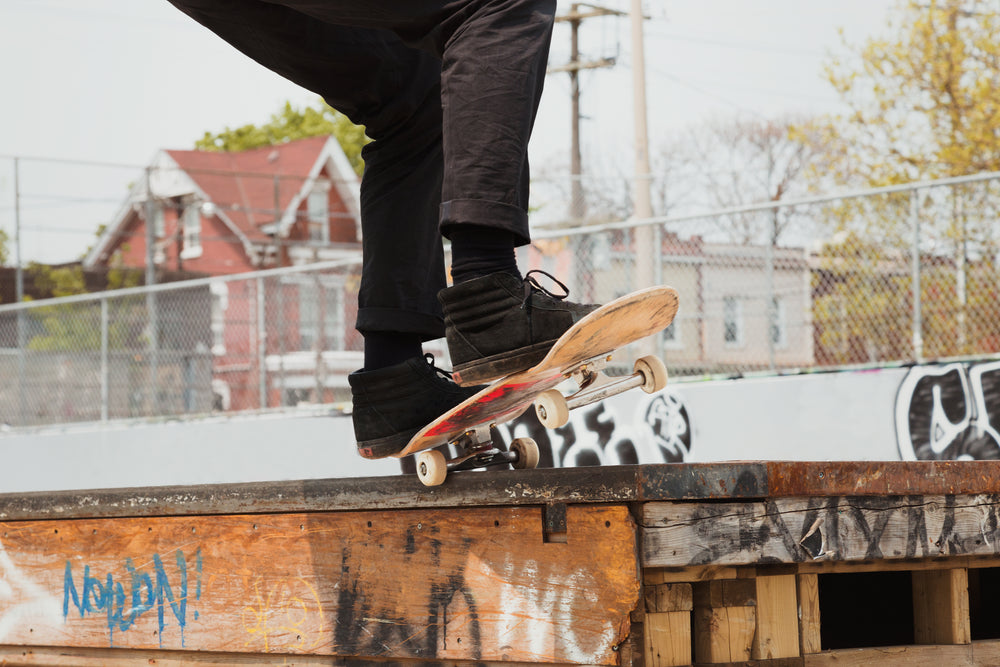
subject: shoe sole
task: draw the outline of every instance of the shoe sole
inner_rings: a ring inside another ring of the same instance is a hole
[[[357,443],[358,452],[363,458],[370,459],[379,459],[391,457],[400,452],[420,429],[418,428],[409,432],[397,433],[387,437],[369,440]]]
[[[531,368],[543,359],[558,339],[555,339],[508,352],[494,355],[473,361],[455,365],[452,374],[453,380],[462,387],[479,384],[485,384],[523,370]]]

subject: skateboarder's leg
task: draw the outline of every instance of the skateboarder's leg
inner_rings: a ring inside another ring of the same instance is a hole
[[[361,186],[361,217],[364,254],[357,327],[365,335],[365,369],[351,375],[355,432],[361,454],[371,457],[389,456],[402,448],[415,431],[473,393],[474,389],[460,389],[422,356],[421,341],[444,336],[443,318],[436,294],[446,285],[442,244],[438,226],[443,163],[441,142],[440,60],[429,52],[408,48],[391,32],[332,25],[276,4],[255,1],[207,0],[173,0],[181,9],[252,58],[320,96],[360,125],[373,140],[363,151],[366,166]]]

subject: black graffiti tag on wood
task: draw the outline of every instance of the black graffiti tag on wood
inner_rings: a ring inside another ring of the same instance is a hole
[[[812,560],[872,560],[967,555],[1000,554],[1000,529],[998,525],[999,495],[938,496],[829,497],[772,499],[761,502],[706,504],[678,503],[655,503],[645,506],[643,548],[647,566],[804,562]]]

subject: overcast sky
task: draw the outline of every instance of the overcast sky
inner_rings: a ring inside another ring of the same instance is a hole
[[[20,156],[22,249],[26,259],[54,262],[77,259],[91,241],[97,225],[110,220],[126,196],[128,186],[160,148],[188,149],[205,131],[267,121],[287,100],[301,106],[315,103],[317,96],[287,82],[243,56],[162,0],[0,0],[0,205],[0,228],[14,233],[13,156]],[[771,117],[793,111],[825,112],[836,108],[837,99],[821,76],[822,62],[832,53],[841,51],[838,27],[856,44],[883,31],[892,0],[647,0],[645,29],[650,143],[653,148],[670,134],[711,117]],[[582,73],[584,161],[617,159],[627,166],[633,137],[629,18],[588,19],[581,34],[581,49],[586,58],[617,57],[617,67]],[[569,148],[569,76],[550,75],[532,143],[532,164],[566,168]],[[560,24],[553,38],[551,65],[568,61],[570,33]],[[609,0],[603,6],[627,10],[627,0]],[[560,0],[560,12],[568,11],[570,3]]]

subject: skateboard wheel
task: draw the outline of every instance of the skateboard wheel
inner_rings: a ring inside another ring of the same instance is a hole
[[[552,389],[539,394],[534,401],[535,410],[540,422],[544,427],[552,429],[564,426],[569,421],[569,408],[566,399],[558,390]]]
[[[637,359],[634,365],[634,372],[643,376],[643,384],[639,386],[645,393],[654,393],[661,390],[666,387],[668,379],[668,373],[665,365],[661,359],[655,356],[647,356]]]
[[[417,455],[416,465],[418,478],[426,486],[437,486],[443,483],[447,474],[447,463],[445,457],[440,451],[434,450],[426,450]]]
[[[510,451],[517,453],[517,461],[512,464],[515,469],[532,469],[537,467],[540,457],[538,445],[533,439],[525,437],[515,439],[511,442]]]

